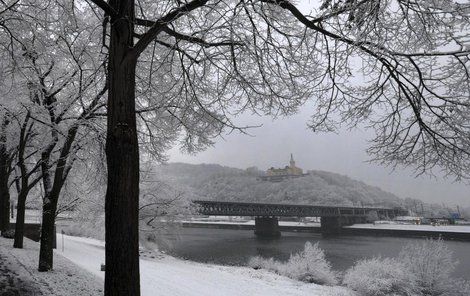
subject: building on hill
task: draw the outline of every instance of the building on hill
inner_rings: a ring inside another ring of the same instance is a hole
[[[289,166],[285,166],[284,168],[276,168],[272,167],[266,171],[267,176],[290,176],[294,175],[298,176],[303,174],[303,170],[295,165],[295,162],[293,158],[293,155],[291,154],[290,162]]]
[[[276,168],[272,167],[270,168],[266,171],[266,175],[262,176],[259,177],[260,180],[276,182],[281,181],[285,179],[287,179],[299,177],[307,175],[308,174],[304,174],[302,169],[296,166],[292,153],[291,156],[289,166],[285,166],[284,168]]]

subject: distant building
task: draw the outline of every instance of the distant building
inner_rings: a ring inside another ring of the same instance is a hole
[[[418,225],[422,224],[423,217],[407,216],[398,216],[393,219],[393,220],[401,224],[409,224]]]
[[[296,166],[292,153],[291,156],[289,166],[285,166],[284,168],[276,168],[272,167],[267,170],[265,176],[260,176],[259,179],[267,181],[274,181],[272,182],[281,181],[287,179],[299,177],[307,175],[308,174],[304,174],[302,169]]]
[[[290,165],[283,168],[276,168],[272,167],[266,171],[267,176],[289,176],[294,175],[298,176],[303,174],[303,170],[295,165],[295,162],[293,158],[293,156],[291,153],[290,164]]]

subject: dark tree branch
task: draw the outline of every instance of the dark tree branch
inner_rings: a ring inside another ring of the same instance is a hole
[[[90,1],[103,10],[107,15],[111,16],[112,19],[117,18],[119,15],[108,3],[102,0],[88,0]]]
[[[145,34],[143,34],[139,41],[134,46],[132,54],[134,57],[138,57],[157,36],[163,31],[167,24],[172,22],[191,11],[204,6],[209,0],[193,0],[193,1],[174,9],[164,16],[157,20]]]

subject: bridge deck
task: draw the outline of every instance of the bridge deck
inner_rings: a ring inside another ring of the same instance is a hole
[[[304,217],[327,217],[350,216],[367,216],[370,212],[375,212],[380,216],[384,216],[393,217],[401,213],[399,209],[395,209],[374,207],[348,207],[328,206],[306,205],[281,204],[261,203],[215,201],[197,200],[193,202],[199,206],[198,211],[200,214],[218,216],[249,216]]]

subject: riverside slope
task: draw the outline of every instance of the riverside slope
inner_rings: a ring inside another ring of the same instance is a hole
[[[352,296],[356,294],[350,290],[340,286],[332,287],[299,282],[262,270],[256,270],[246,267],[238,267],[204,264],[182,260],[158,253],[141,250],[140,262],[141,284],[142,296],[164,295],[183,296],[243,296],[259,295],[280,296]],[[58,247],[56,253],[63,256],[102,279],[104,279],[104,272],[100,272],[100,264],[104,262],[104,242],[93,239],[68,236],[64,236],[64,252],[62,252],[62,239],[61,234],[58,238]]]

